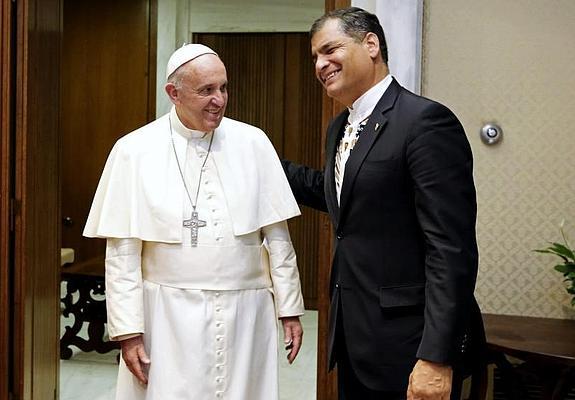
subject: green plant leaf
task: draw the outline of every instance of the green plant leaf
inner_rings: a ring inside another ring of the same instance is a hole
[[[569,262],[569,261],[565,256],[558,252],[554,250],[551,247],[547,249],[537,249],[533,251],[540,253],[549,254],[555,255],[561,257],[564,261],[565,262]]]
[[[568,274],[572,272],[575,272],[575,265],[569,264],[557,264],[559,265],[555,265],[554,268],[555,270],[564,274]]]
[[[563,230],[563,220],[560,226],[560,230],[564,243],[552,242],[547,242],[550,244],[546,248],[533,250],[534,251],[539,253],[555,255],[563,260],[563,264],[558,264],[553,267],[555,270],[563,274],[565,286],[567,291],[572,297],[570,302],[573,307],[575,307],[575,252],[571,247]]]
[[[553,245],[554,251],[570,260],[575,262],[575,255],[573,251],[571,249],[564,245],[560,243],[553,243]]]
[[[565,259],[569,259],[571,257],[572,251],[563,245],[559,243],[554,242],[550,242],[551,245],[544,249],[540,249],[539,252],[552,254],[560,256]]]

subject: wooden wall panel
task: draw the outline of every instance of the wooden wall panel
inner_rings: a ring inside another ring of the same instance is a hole
[[[0,35],[0,115],[0,322],[0,362],[0,399],[7,398],[11,382],[9,373],[11,341],[10,336],[11,326],[11,292],[10,277],[11,243],[10,220],[10,200],[12,196],[13,168],[13,154],[12,150],[13,136],[13,108],[12,95],[14,90],[12,77],[13,69],[11,53],[13,48],[12,41],[14,34],[12,21],[13,13],[13,2],[1,2],[0,7],[0,24],[1,28]]]
[[[320,167],[321,147],[321,87],[314,77],[307,33],[221,33],[219,34],[195,34],[194,42],[206,44],[217,51],[226,65],[229,83],[229,100],[226,116],[258,126],[266,132],[280,156],[297,162]],[[318,229],[320,216],[317,211],[303,208],[301,217],[289,221],[291,235],[297,254],[306,308],[314,310],[317,306],[317,279],[319,246]]]
[[[65,219],[62,231],[62,246],[74,248],[76,261],[81,262],[103,254],[105,241],[82,238],[82,233],[94,193],[109,151],[116,140],[125,134],[147,123],[155,117],[156,35],[156,0],[142,0],[100,0],[84,1],[64,0],[64,11],[62,86],[62,215]]]
[[[15,195],[17,206],[15,219],[13,273],[14,281],[14,306],[13,364],[14,394],[20,399],[53,399],[57,393],[58,375],[59,299],[59,124],[61,5],[60,0],[31,0],[16,3],[18,32],[16,53],[17,69],[15,94],[16,104],[15,133]]]
[[[277,152],[281,154],[283,150],[283,112],[285,97],[285,89],[284,85],[285,75],[284,67],[285,63],[285,34],[253,34],[247,33],[225,34],[200,34],[196,36],[195,42],[202,43],[214,49],[225,63],[229,82],[228,86],[229,100],[225,116],[258,126],[266,132],[276,147]]]
[[[321,144],[321,109],[322,89],[320,84],[315,77],[308,34],[286,36],[286,103],[284,115],[283,157],[296,162],[316,168],[322,168],[321,158],[322,149]],[[302,284],[307,298],[306,308],[311,309],[317,309],[318,289],[318,279],[320,244],[319,239],[320,212],[302,206],[302,217],[290,220],[290,229],[299,261]]]

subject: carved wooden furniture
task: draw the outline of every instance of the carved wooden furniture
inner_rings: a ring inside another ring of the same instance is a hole
[[[61,274],[61,279],[66,282],[66,294],[60,299],[64,307],[62,312],[65,318],[73,314],[74,320],[73,325],[65,327],[65,332],[60,340],[60,359],[70,359],[73,353],[70,346],[74,345],[84,352],[95,351],[102,354],[120,347],[118,343],[104,340],[105,326],[107,321],[105,300],[103,296],[105,292],[104,273],[104,257],[102,256],[90,260],[62,267]],[[85,321],[88,325],[88,339],[84,339],[78,335]],[[74,301],[75,293],[78,298]]]

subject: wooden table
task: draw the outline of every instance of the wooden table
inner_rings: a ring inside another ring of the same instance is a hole
[[[104,341],[105,324],[107,320],[105,299],[100,296],[105,294],[104,267],[104,256],[83,262],[71,264],[61,268],[61,279],[66,282],[66,294],[60,299],[64,306],[62,313],[66,318],[71,314],[75,317],[72,326],[66,326],[64,334],[60,340],[60,358],[69,359],[72,355],[71,345],[76,346],[83,351],[96,351],[102,354],[120,347],[118,342]],[[77,336],[84,323],[88,323],[88,339]],[[78,299],[74,303],[74,295],[78,291]]]
[[[525,368],[534,371],[543,384],[543,391],[544,399],[560,400],[564,399],[570,389],[575,387],[575,320],[483,314],[490,360],[500,368],[507,379],[513,381],[515,373],[514,368],[504,356],[512,356],[525,362]],[[508,389],[509,396],[515,399],[520,399],[520,394],[513,384]]]

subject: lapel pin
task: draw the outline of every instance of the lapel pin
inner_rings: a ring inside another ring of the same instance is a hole
[[[375,126],[375,130],[376,132],[379,128],[380,124],[378,123],[377,122]]]

